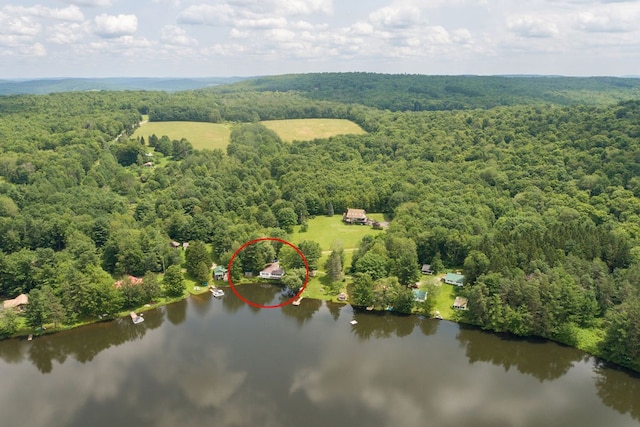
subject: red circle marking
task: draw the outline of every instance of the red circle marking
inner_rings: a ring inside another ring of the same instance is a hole
[[[260,308],[279,308],[290,304],[298,298],[306,288],[309,280],[309,266],[306,258],[299,248],[287,241],[282,239],[271,237],[264,237],[252,240],[246,243],[236,250],[230,260],[227,269],[229,273],[228,276],[228,281],[232,290],[236,296],[249,305]],[[247,299],[239,293],[232,281],[231,272],[233,263],[237,255],[246,247],[261,241],[276,241],[287,245],[294,249],[300,256],[304,262],[306,271],[306,276],[303,285],[298,293],[291,298],[277,305],[266,305],[258,304]]]

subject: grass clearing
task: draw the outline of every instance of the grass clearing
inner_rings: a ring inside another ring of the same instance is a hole
[[[166,135],[171,139],[178,139],[185,138],[192,144],[195,149],[221,149],[225,151],[230,139],[231,126],[227,124],[222,124],[198,122],[169,121],[167,122],[147,122],[142,124],[133,134],[132,138],[143,137],[148,142],[149,136],[153,134],[159,137]]]
[[[332,136],[348,134],[354,134],[358,135],[367,133],[362,128],[353,122],[343,119],[293,119],[289,120],[280,120],[262,121],[261,124],[277,133],[283,141],[287,142],[312,140],[315,139],[328,138]]]
[[[300,232],[300,226],[295,226],[292,238],[292,243],[297,244],[305,240],[310,240],[319,243],[323,251],[329,251],[333,242],[337,240],[341,241],[346,253],[348,250],[357,248],[362,238],[366,235],[374,235],[385,232],[382,230],[375,230],[371,226],[361,225],[348,225],[343,223],[341,215],[337,214],[331,217],[325,216],[318,216],[308,220],[308,230],[305,232]],[[369,214],[368,212],[367,216],[375,220],[382,221],[384,220],[383,214]]]

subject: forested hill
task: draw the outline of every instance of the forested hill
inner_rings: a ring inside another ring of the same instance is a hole
[[[29,94],[44,94],[60,92],[104,90],[116,91],[131,90],[146,90],[171,92],[197,89],[217,85],[233,83],[243,79],[238,77],[213,77],[209,78],[68,78],[21,80],[0,80],[0,95]]]
[[[470,301],[464,319],[487,329],[527,336],[542,336],[573,345],[588,341],[588,350],[640,371],[640,98],[606,105],[528,105],[527,91],[516,105],[467,110],[394,112],[328,100],[308,99],[308,92],[251,92],[246,87],[223,91],[211,89],[169,94],[162,92],[84,92],[0,97],[0,299],[29,293],[26,321],[33,327],[46,323],[74,324],[77,320],[133,309],[172,290],[182,293],[181,251],[172,249],[169,242],[205,242],[215,263],[225,264],[243,243],[260,236],[291,238],[292,227],[312,217],[357,207],[393,217],[389,229],[363,241],[348,271],[354,280],[335,281],[366,306],[373,303],[398,310],[407,285],[417,280],[422,262],[450,270],[463,270],[467,281],[460,293]],[[222,122],[232,128],[227,150],[194,150],[188,140],[159,137],[145,141],[128,138],[146,113],[157,120],[196,120]],[[258,120],[328,117],[356,120],[369,133],[285,143]],[[383,90],[374,85],[369,92],[392,99],[406,99],[406,77],[400,76]],[[199,263],[186,267],[192,278],[210,275],[208,253]],[[10,335],[15,328],[9,310],[0,311],[0,335]],[[144,278],[145,288],[130,285],[114,288],[114,281],[128,275]],[[602,92],[600,100],[635,93],[633,87]],[[473,86],[476,78],[452,78],[453,82]],[[471,93],[458,98],[471,104],[476,97]],[[411,310],[412,294],[403,306]],[[636,80],[610,80],[634,85]],[[359,74],[349,84],[357,87]]]
[[[316,73],[262,77],[218,88],[220,91],[239,90],[278,91],[298,91],[308,98],[360,104],[385,110],[399,111],[446,110],[489,108],[497,106],[543,104],[571,105],[580,104],[610,104],[624,100],[640,98],[640,78],[595,77],[507,76],[453,76],[395,75],[367,73]]]

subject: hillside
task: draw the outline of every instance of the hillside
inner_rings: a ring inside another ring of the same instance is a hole
[[[171,272],[169,283],[181,285],[183,257],[169,242],[190,242],[201,249],[203,262],[186,265],[188,278],[209,279],[208,261],[225,264],[240,245],[261,235],[291,239],[293,230],[309,226],[309,219],[355,208],[383,214],[391,220],[388,229],[361,240],[348,271],[338,248],[326,268],[330,290],[349,292],[351,300],[405,312],[430,309],[415,306],[406,286],[420,278],[420,264],[429,263],[444,271],[463,270],[466,284],[457,293],[468,298],[470,307],[458,319],[491,330],[525,336],[540,336],[583,348],[608,359],[640,371],[640,155],[640,99],[604,104],[540,105],[530,87],[518,100],[515,87],[504,92],[515,104],[486,109],[395,112],[324,99],[311,99],[306,91],[249,91],[242,85],[182,92],[80,92],[0,97],[0,297],[8,299],[27,292],[31,301],[48,302],[40,312],[31,307],[24,321],[33,328],[45,323],[74,324],[78,320],[137,307],[168,291],[161,274]],[[198,150],[186,139],[157,138],[149,148],[130,138],[145,113],[154,121],[190,120],[231,125],[227,150]],[[349,118],[368,133],[286,143],[259,120]],[[405,101],[411,96],[402,89],[411,78],[383,76],[388,85],[372,86],[367,93]],[[603,89],[601,80],[595,80],[597,102],[635,93],[633,87]],[[112,287],[115,280],[130,275],[143,278],[148,287]],[[471,105],[475,99],[495,99],[500,91],[486,89],[487,95],[458,95]],[[361,85],[359,75],[340,75],[342,87]],[[452,82],[479,90],[477,78],[455,77]],[[162,153],[162,163],[144,166],[150,150]],[[6,335],[11,321],[0,315],[0,335]],[[568,83],[565,92],[573,95],[585,89]],[[529,84],[547,80],[523,78]],[[230,274],[242,276],[242,268]]]
[[[532,76],[452,76],[396,75],[365,73],[319,73],[261,77],[218,88],[222,92],[238,90],[275,91],[295,91],[311,99],[335,101],[346,103],[356,103],[384,110],[399,111],[448,110],[486,108],[498,106],[539,104],[574,105],[579,104],[602,105],[640,97],[640,78]]]
[[[212,77],[210,78],[69,78],[22,80],[0,80],[0,95],[29,94],[43,94],[60,92],[105,90],[112,91],[135,90],[160,91],[172,92],[196,89],[241,81],[243,78],[230,77],[226,78],[220,77]]]

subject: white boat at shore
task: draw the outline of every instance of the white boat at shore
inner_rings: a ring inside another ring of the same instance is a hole
[[[138,324],[143,322],[144,320],[145,319],[141,316],[143,315],[138,315],[134,312],[130,312],[130,316],[134,324]]]
[[[224,296],[224,292],[222,289],[213,287],[215,288],[211,288],[210,291],[215,298],[221,298]]]

